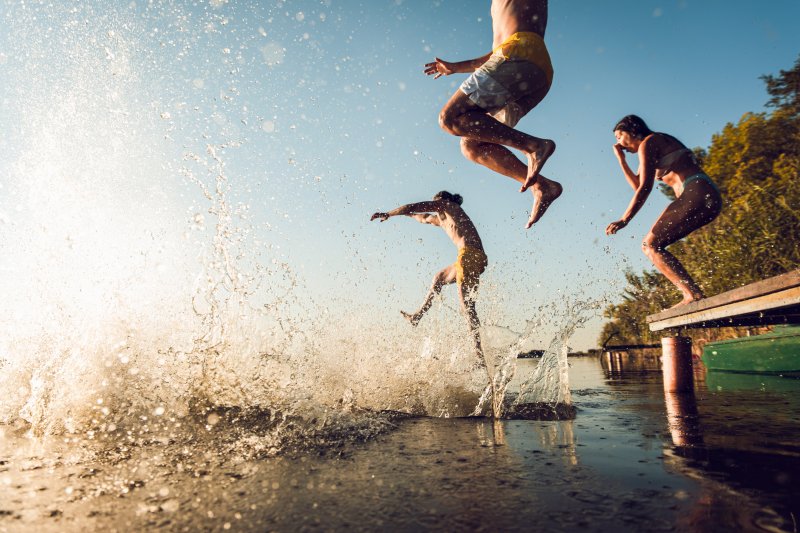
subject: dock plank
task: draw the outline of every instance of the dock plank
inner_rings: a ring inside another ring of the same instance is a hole
[[[679,327],[716,327],[722,325],[732,326],[791,322],[800,319],[800,269],[763,280],[692,303],[660,312],[647,317],[650,330],[655,331]]]

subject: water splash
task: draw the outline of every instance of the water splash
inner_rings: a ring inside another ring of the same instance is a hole
[[[485,414],[492,401],[497,402],[493,410],[505,417],[528,418],[574,418],[569,382],[568,343],[574,332],[588,321],[604,303],[604,300],[566,299],[564,303],[540,308],[539,318],[527,322],[523,333],[516,333],[506,328],[492,327],[487,333],[489,338],[503,338],[505,347],[496,351],[496,362],[493,369],[494,383],[494,399],[490,386],[486,386],[472,414],[474,416]],[[515,374],[517,354],[524,352],[532,339],[539,337],[539,332],[545,324],[558,324],[557,333],[543,354],[534,372],[523,381],[518,392],[512,397],[507,397],[507,389]]]
[[[569,387],[567,354],[569,349],[568,342],[576,330],[592,317],[603,304],[602,300],[581,300],[573,301],[567,300],[561,312],[561,317],[557,314],[550,319],[555,318],[562,325],[559,332],[552,340],[541,359],[534,374],[521,385],[520,392],[515,402],[516,406],[527,403],[571,404],[571,396]]]
[[[254,79],[243,74],[263,49],[261,31],[242,38],[219,8],[131,4],[116,11],[94,2],[73,6],[27,3],[8,7],[14,20],[5,39],[27,43],[27,48],[0,65],[15,93],[1,103],[4,116],[12,125],[2,169],[6,185],[0,191],[0,247],[6,252],[0,279],[4,296],[0,309],[0,422],[39,434],[68,434],[105,442],[114,450],[144,442],[187,438],[199,430],[247,449],[256,454],[272,454],[303,442],[334,442],[338,439],[366,438],[391,426],[390,411],[445,417],[468,415],[475,408],[486,377],[474,368],[474,351],[460,311],[439,301],[419,327],[410,332],[405,321],[377,316],[361,302],[314,298],[309,273],[287,250],[305,211],[291,208],[317,175],[296,160],[296,150],[289,142],[268,155],[253,149],[252,135],[281,132],[242,95]],[[498,388],[504,392],[513,375],[516,349],[537,335],[537,324],[570,321],[544,309],[522,334],[510,339],[487,327],[486,350],[494,356]],[[552,401],[569,402],[565,370],[547,363],[561,373],[533,381],[534,398],[542,398],[549,386],[560,392]],[[502,294],[487,283],[482,290],[486,323],[494,323]],[[551,350],[560,354],[572,329]],[[249,175],[265,165],[259,180]]]

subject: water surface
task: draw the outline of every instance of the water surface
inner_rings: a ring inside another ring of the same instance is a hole
[[[607,530],[689,531],[734,530],[795,531],[799,502],[797,484],[800,463],[799,382],[775,377],[698,374],[695,395],[665,396],[656,359],[635,359],[614,363],[598,358],[570,359],[570,381],[578,418],[564,421],[504,421],[495,429],[487,419],[415,418],[386,420],[387,428],[373,436],[333,439],[275,456],[246,453],[230,438],[237,428],[220,424],[187,440],[185,436],[117,446],[66,437],[42,439],[23,437],[7,426],[0,444],[0,531],[162,530],[375,530],[383,527],[398,530]],[[519,365],[534,366],[536,361],[520,360]]]

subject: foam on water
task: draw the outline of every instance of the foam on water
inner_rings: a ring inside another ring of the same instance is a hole
[[[238,68],[246,61],[229,50],[202,76],[186,71],[183,60],[206,47],[215,47],[228,19],[211,8],[197,10],[134,4],[111,14],[98,3],[79,6],[24,4],[4,8],[11,20],[8,40],[28,43],[26,50],[2,63],[7,85],[17,91],[3,102],[2,112],[16,123],[2,169],[6,186],[0,190],[3,301],[0,310],[0,422],[42,434],[80,433],[90,437],[134,443],[176,434],[181,426],[212,428],[225,421],[259,428],[236,442],[260,453],[276,453],[291,441],[367,437],[387,427],[391,420],[378,412],[389,410],[434,416],[462,416],[485,411],[486,398],[478,399],[487,379],[476,363],[466,326],[452,307],[438,302],[418,329],[399,331],[355,306],[343,313],[306,295],[303,271],[278,245],[283,236],[278,222],[254,222],[255,192],[227,163],[247,156],[249,111],[237,101]],[[567,341],[592,303],[561,310],[544,308],[520,335],[498,325],[484,328],[484,343],[502,393],[513,376],[516,354],[545,322],[562,324],[535,374],[526,381],[516,402],[570,403],[566,361]],[[198,92],[187,95],[175,79],[189,80]],[[278,186],[283,176],[276,169],[267,185]],[[492,301],[493,293],[490,284],[482,289],[482,299]],[[163,62],[154,50],[165,48],[171,60]],[[240,42],[240,49],[258,48],[257,43]],[[494,324],[491,310],[483,318],[486,324]]]

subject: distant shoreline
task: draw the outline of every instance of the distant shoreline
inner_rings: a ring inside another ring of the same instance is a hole
[[[541,358],[544,354],[546,350],[530,350],[530,351],[518,353],[517,358],[520,359],[536,359]],[[599,349],[591,349],[584,352],[572,352],[568,353],[568,357],[592,357],[599,356],[603,351]]]

